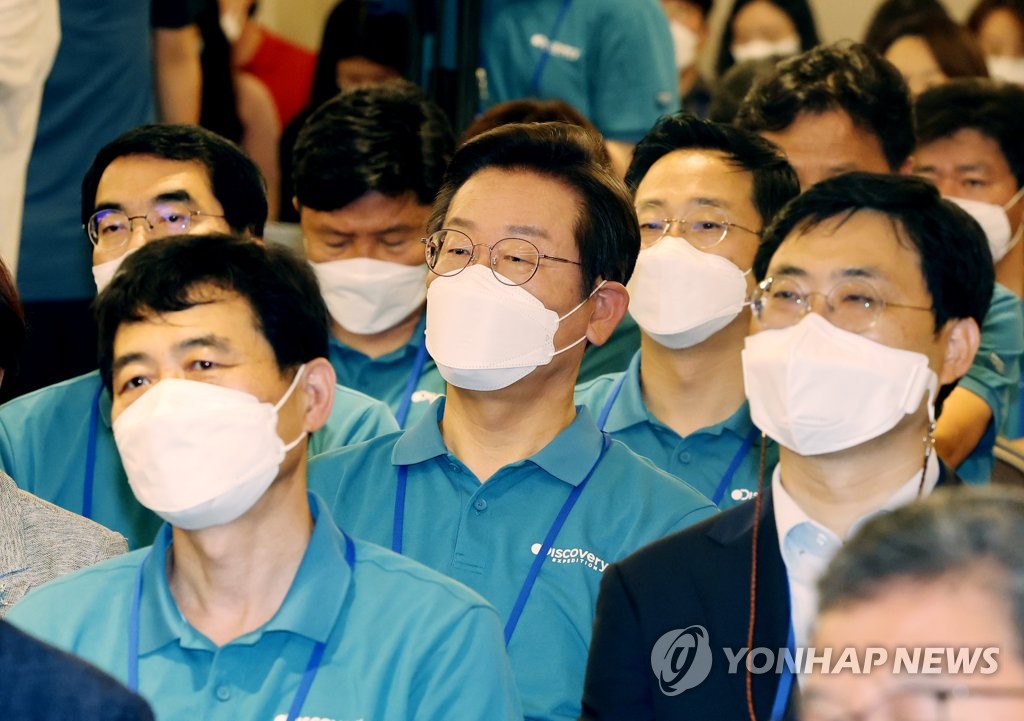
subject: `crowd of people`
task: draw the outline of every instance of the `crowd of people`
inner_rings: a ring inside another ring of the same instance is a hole
[[[1021,370],[1024,337],[1024,1],[980,0],[962,24],[937,0],[883,0],[862,38],[823,42],[807,0],[733,0],[712,59],[709,0],[488,0],[481,5],[480,114],[464,129],[411,76],[421,9],[410,3],[341,0],[327,19],[318,57],[260,25],[254,0],[55,0],[9,9],[22,33],[5,44],[23,72],[0,75],[12,131],[6,141],[14,214],[0,239],[0,371],[8,400],[0,406],[0,660],[0,709],[22,718],[545,721],[1020,719],[1024,704],[1024,490],[993,481],[997,449],[1024,449]],[[94,41],[101,26],[126,41],[118,54],[99,52]]]

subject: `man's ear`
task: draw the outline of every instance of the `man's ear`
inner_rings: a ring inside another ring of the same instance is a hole
[[[305,363],[304,376],[300,386],[305,396],[306,406],[304,410],[304,430],[312,433],[325,425],[330,415],[335,395],[336,374],[330,362],[324,358],[317,358]]]
[[[946,327],[941,333],[946,336],[946,345],[941,368],[937,370],[940,385],[946,385],[962,377],[970,367],[973,362],[980,344],[980,330],[976,321],[972,318],[962,318],[948,321]]]
[[[627,311],[629,299],[628,292],[623,284],[618,282],[608,281],[592,296],[593,310],[586,332],[587,342],[599,346],[604,344],[611,335]]]

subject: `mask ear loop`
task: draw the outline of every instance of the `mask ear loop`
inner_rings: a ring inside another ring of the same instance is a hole
[[[928,400],[927,404],[929,423],[925,436],[922,440],[924,444],[924,454],[922,466],[921,477],[917,492],[917,498],[921,498],[923,494],[929,459],[934,451],[936,441],[934,436],[934,432],[936,427],[935,410],[935,400],[937,396],[937,382],[933,382],[928,389]]]
[[[1016,229],[1007,246],[1005,253],[1009,253],[1020,241],[1024,233],[1024,218],[1020,221]],[[1024,185],[1002,206],[1004,213],[1017,204],[1024,195]]]
[[[292,382],[286,392],[274,407],[275,417],[280,409],[287,401],[291,396],[298,385],[303,373],[306,364],[304,362],[297,370]],[[289,443],[284,445],[284,452],[286,453],[296,447],[308,434],[307,430],[303,430],[298,437]]]
[[[607,282],[607,280],[602,280],[587,297],[576,306],[562,316],[558,318],[558,323],[573,314],[590,300]],[[556,356],[569,350],[582,343],[586,340],[586,335],[567,346],[554,352],[551,356]]]

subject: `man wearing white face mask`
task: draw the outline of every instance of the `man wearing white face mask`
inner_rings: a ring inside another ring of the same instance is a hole
[[[915,117],[918,145],[908,165],[910,171],[933,182],[942,194],[960,205],[975,218],[986,232],[995,265],[997,288],[1008,288],[1024,305],[1024,244],[1020,243],[1024,228],[1024,144],[1018,127],[1024,111],[1024,88],[980,79],[958,79],[920,94],[915,102]],[[993,305],[990,316],[997,312],[1017,322],[1003,324],[998,345],[986,338],[979,353],[990,354],[993,346],[1016,349],[1009,364],[1017,368],[1024,353],[1024,320],[1012,304]],[[992,431],[1014,438],[1024,435],[1024,424],[1021,417],[1020,388],[1015,385],[1001,415],[995,417]],[[988,402],[984,389],[973,384],[968,387]],[[999,357],[1006,364],[1006,353]]]
[[[816,607],[815,581],[844,540],[868,519],[959,479],[937,459],[932,447],[934,404],[969,367],[979,342],[979,326],[991,297],[993,273],[981,231],[970,217],[921,180],[893,175],[853,173],[821,182],[788,204],[766,230],[753,265],[760,286],[754,296],[754,321],[741,358],[752,420],[780,445],[778,466],[761,469],[762,492],[754,499],[686,531],[661,540],[607,570],[602,582],[584,694],[584,719],[643,721],[688,718],[792,719],[799,680],[783,664],[754,675],[743,657],[730,662],[723,649],[770,649],[773,655],[805,647]],[[672,655],[686,652],[671,641],[693,626],[702,628],[712,656],[705,681],[673,692],[684,673]]]
[[[641,346],[626,372],[607,375],[577,387],[576,400],[590,409],[599,426],[662,469],[684,479],[724,509],[756,493],[760,434],[751,422],[744,394],[740,355],[750,322],[746,302],[754,287],[751,267],[763,227],[800,188],[795,174],[780,152],[765,140],[744,131],[682,115],[662,119],[638,146],[625,181],[632,190],[641,230],[642,247],[629,287],[631,312],[641,329]],[[766,448],[769,464],[778,459],[775,445]]]
[[[520,720],[516,687],[502,645],[499,617],[480,596],[425,567],[346,534],[333,523],[325,503],[306,487],[308,436],[326,423],[334,397],[334,372],[326,356],[327,313],[312,271],[287,250],[230,236],[177,237],[148,245],[129,258],[96,305],[104,381],[113,394],[113,427],[132,491],[140,502],[165,520],[152,545],[31,593],[11,613],[13,624],[95,664],[147,698],[160,718],[244,719],[313,718]]]
[[[424,261],[421,241],[431,205],[454,147],[454,136],[443,111],[413,84],[403,82],[348,91],[321,106],[305,123],[294,148],[294,204],[299,213],[306,254],[319,279],[331,317],[330,358],[341,384],[388,403],[401,427],[425,412],[431,401],[444,391],[444,382],[427,351],[424,334],[427,267]]]
[[[506,125],[473,138],[456,152],[429,222],[426,256],[433,273],[428,287],[427,345],[448,383],[447,395],[406,432],[320,456],[311,464],[310,485],[330,498],[336,519],[359,536],[392,547],[472,587],[494,604],[505,621],[505,636],[528,718],[567,721],[576,717],[598,580],[606,565],[675,528],[685,527],[713,512],[712,505],[689,486],[661,472],[597,429],[588,410],[574,407],[572,393],[586,343],[604,343],[626,310],[625,287],[639,248],[637,221],[625,189],[601,163],[600,138],[580,128],[561,123]]]
[[[188,125],[149,125],[131,130],[100,149],[82,183],[81,215],[86,237],[92,244],[96,289],[102,292],[124,260],[145,245],[173,234],[230,231],[255,239],[261,236],[267,213],[263,182],[254,164],[235,145],[202,128]],[[0,467],[18,480],[20,487],[57,505],[90,518],[126,536],[132,549],[149,542],[160,520],[131,496],[111,428],[111,396],[95,371],[18,398],[0,407]],[[316,453],[397,429],[388,407],[360,393],[338,386],[339,399],[326,426],[312,438],[311,451]]]
[[[706,117],[711,101],[711,88],[702,76],[700,66],[701,56],[706,46],[709,33],[709,18],[713,5],[713,0],[662,0],[661,3],[669,22],[669,29],[672,36],[682,109],[700,117]]]

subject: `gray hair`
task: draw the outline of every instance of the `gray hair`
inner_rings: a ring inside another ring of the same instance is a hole
[[[930,581],[949,574],[964,574],[980,568],[995,570],[996,577],[992,592],[1001,596],[1008,602],[1017,632],[1018,647],[1024,650],[1024,492],[1014,488],[991,486],[940,489],[927,498],[883,515],[867,523],[839,552],[819,582],[819,613],[824,613],[850,603],[870,600],[898,581]]]

